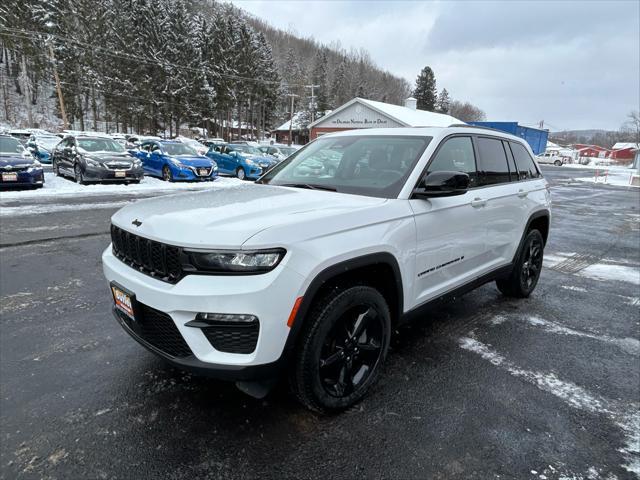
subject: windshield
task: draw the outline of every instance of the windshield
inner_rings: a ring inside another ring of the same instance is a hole
[[[229,147],[235,151],[237,151],[248,154],[255,155],[262,155],[262,153],[258,148],[248,145],[233,145]]]
[[[166,143],[161,145],[162,151],[168,155],[172,156],[187,155],[196,156],[198,155],[196,151],[188,145],[181,143]]]
[[[25,150],[21,143],[17,139],[10,137],[0,137],[0,154],[18,154],[22,155],[25,151]]]
[[[399,136],[357,136],[321,138],[295,153],[263,176],[258,183],[323,188],[340,192],[387,198],[396,198],[418,160],[433,137]]]
[[[61,140],[58,136],[47,136],[45,137],[36,137],[35,142],[38,146],[48,150],[52,150]]]
[[[111,139],[93,138],[86,138],[84,139],[77,139],[77,143],[78,147],[87,152],[123,152],[125,151],[123,146],[117,142]]]
[[[289,147],[279,147],[277,148],[281,151],[280,152],[287,156],[291,155],[297,151],[296,149]]]

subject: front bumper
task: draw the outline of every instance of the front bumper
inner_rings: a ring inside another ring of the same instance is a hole
[[[101,182],[105,181],[120,182],[141,181],[144,175],[143,167],[137,168],[133,168],[125,170],[120,169],[120,170],[111,169],[103,167],[96,167],[87,165],[84,172],[84,179],[87,181],[97,181]],[[124,172],[124,176],[122,176],[122,172]]]
[[[236,276],[188,275],[174,285],[155,279],[128,266],[114,256],[110,245],[102,255],[104,274],[109,282],[113,282],[134,294],[136,302],[168,316],[193,355],[178,357],[160,349],[136,333],[119,311],[115,312],[116,317],[125,330],[146,348],[178,367],[215,377],[230,380],[256,380],[270,377],[278,369],[290,330],[286,323],[303,281],[302,277],[282,264],[272,271],[262,275]],[[198,313],[245,314],[258,316],[260,328],[254,352],[245,354],[224,352],[216,350],[200,328],[186,325],[195,320]]]
[[[212,181],[216,179],[218,175],[218,171],[212,168],[202,167],[190,167],[186,166],[180,167],[173,165],[171,167],[174,181]],[[200,174],[201,168],[205,168],[210,172],[207,174]]]
[[[44,185],[44,173],[42,168],[35,168],[30,171],[26,170],[18,171],[8,171],[2,170],[0,173],[0,187],[18,188],[23,187],[36,187]],[[16,180],[5,180],[5,174],[16,174]]]

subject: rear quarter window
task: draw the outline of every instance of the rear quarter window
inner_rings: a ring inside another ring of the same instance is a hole
[[[515,142],[509,142],[515,161],[518,171],[519,180],[524,180],[542,177],[533,159],[527,150],[522,144]]]

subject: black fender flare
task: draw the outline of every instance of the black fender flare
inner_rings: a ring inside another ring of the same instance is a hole
[[[359,268],[381,264],[391,267],[394,273],[395,287],[398,300],[397,304],[396,311],[391,313],[398,319],[402,317],[404,305],[404,290],[400,268],[397,259],[391,253],[385,252],[379,252],[356,257],[337,263],[326,268],[316,275],[307,288],[303,296],[303,299],[296,313],[294,321],[288,336],[280,359],[286,361],[294,349],[305,322],[306,317],[310,309],[317,294],[323,285],[339,275]]]
[[[550,211],[547,209],[542,209],[536,211],[531,214],[528,220],[524,229],[517,249],[512,260],[512,264],[516,264],[515,263],[521,252],[527,232],[528,232],[530,227],[534,220],[541,218],[546,217],[550,224]],[[546,243],[547,239],[545,239],[545,247]]]

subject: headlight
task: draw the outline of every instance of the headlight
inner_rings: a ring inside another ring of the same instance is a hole
[[[40,162],[37,160],[35,160],[32,165],[33,168],[40,168],[42,166]]]
[[[253,166],[257,165],[256,164],[253,160],[247,159],[245,161],[247,165]]]
[[[274,269],[280,262],[285,255],[286,251],[282,249],[274,249],[272,250],[248,251],[244,252],[240,251],[237,252],[225,250],[215,251],[184,251],[190,257],[190,262],[197,270],[207,272],[230,273],[263,273]]]
[[[98,167],[102,167],[102,164],[99,162],[95,160],[89,158],[85,158],[86,164],[89,166]]]
[[[135,159],[133,162],[133,166],[136,167],[140,167],[142,165],[142,161],[138,159]]]

